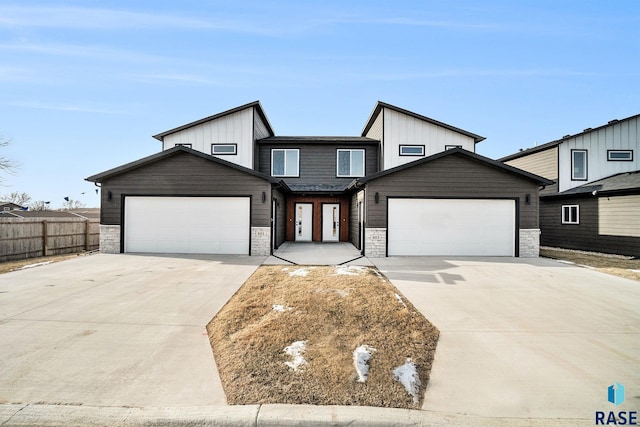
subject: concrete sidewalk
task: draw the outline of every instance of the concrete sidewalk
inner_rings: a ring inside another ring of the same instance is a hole
[[[333,242],[329,243],[313,242],[285,242],[274,252],[274,256],[268,257],[264,264],[267,265],[287,265],[291,264],[302,265],[354,265],[371,266],[374,264],[370,260],[360,254],[360,251],[350,243],[346,242]]]
[[[594,424],[595,411],[638,411],[640,405],[640,283],[583,268],[545,259],[493,258],[448,258],[395,257],[372,260],[392,282],[441,332],[426,394],[423,409],[443,413],[481,417],[553,419]],[[618,407],[607,402],[607,387],[617,381],[623,384],[627,391],[627,401]]]

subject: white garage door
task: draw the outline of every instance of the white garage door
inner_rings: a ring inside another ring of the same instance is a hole
[[[250,198],[246,197],[148,197],[130,196],[125,198],[124,233],[125,252],[178,253],[223,254],[249,254],[250,222]]]
[[[444,199],[388,199],[388,255],[427,255],[436,256],[440,255],[481,256],[515,256],[515,200],[490,200]]]

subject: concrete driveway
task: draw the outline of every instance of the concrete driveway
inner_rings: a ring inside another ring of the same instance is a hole
[[[463,414],[486,417],[562,419],[566,422],[594,423],[595,411],[638,411],[640,407],[640,283],[608,275],[584,268],[543,259],[489,258],[448,259],[444,258],[394,257],[372,260],[391,280],[395,285],[441,332],[423,409],[440,413]],[[626,401],[618,407],[607,402],[607,387],[618,381],[626,387]]]
[[[0,275],[0,403],[80,404],[102,406],[191,406],[225,404],[225,400],[204,326],[261,263],[265,257],[231,256],[203,256],[199,257],[122,255],[100,254]]]

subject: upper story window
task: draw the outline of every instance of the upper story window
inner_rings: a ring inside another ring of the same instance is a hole
[[[571,150],[571,180],[587,180],[587,150]]]
[[[299,149],[272,149],[271,154],[271,176],[292,177],[299,177]]]
[[[579,205],[562,205],[562,224],[579,224]]]
[[[237,154],[237,144],[212,144],[211,147],[211,154],[214,155],[233,155]]]
[[[457,148],[462,148],[462,145],[445,145],[445,150],[447,150]]]
[[[423,145],[400,145],[399,148],[399,155],[402,156],[424,156],[425,152],[425,146]]]
[[[365,150],[361,149],[337,149],[337,177],[362,177],[365,173]]]
[[[190,143],[176,143],[175,146],[183,146],[188,148],[192,148],[192,144]]]
[[[610,161],[633,161],[633,150],[607,150],[607,160]]]

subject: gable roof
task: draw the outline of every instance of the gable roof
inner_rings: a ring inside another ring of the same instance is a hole
[[[555,182],[545,178],[514,167],[510,166],[498,161],[477,154],[461,148],[453,148],[421,159],[398,166],[357,179],[358,182],[365,183],[388,175],[408,169],[448,156],[455,155],[465,157],[469,159],[483,164],[521,177],[535,182],[541,185],[550,185]]]
[[[107,179],[162,160],[181,153],[185,153],[237,170],[257,177],[265,180],[271,183],[278,183],[279,181],[269,176],[259,172],[219,158],[182,146],[176,146],[172,148],[152,155],[117,167],[95,175],[85,178],[86,181],[95,182],[101,182]]]
[[[497,160],[503,162],[512,160],[532,154],[558,146],[567,140],[596,131],[640,117],[640,114],[632,116],[620,120],[616,119],[610,121],[606,124],[595,128],[586,128],[581,132],[571,135],[566,135],[559,139],[534,147],[525,149],[513,154],[505,156]]]
[[[269,134],[273,136],[274,132],[265,113],[261,106],[260,102],[258,100],[253,102],[233,108],[229,110],[207,117],[201,119],[155,135],[152,137],[163,142],[163,138],[166,136],[200,124],[220,118],[250,108],[255,108],[265,125]]]
[[[381,101],[378,101],[362,131],[361,135],[365,136],[384,107],[409,116],[450,130],[472,138],[476,144],[486,139],[486,138],[478,135],[453,126],[447,124],[430,118],[392,105]]]
[[[636,194],[640,194],[640,170],[620,173],[576,187],[566,190],[562,192],[546,196],[547,197],[557,197],[583,195],[595,196],[599,195],[604,196],[611,195]]]

